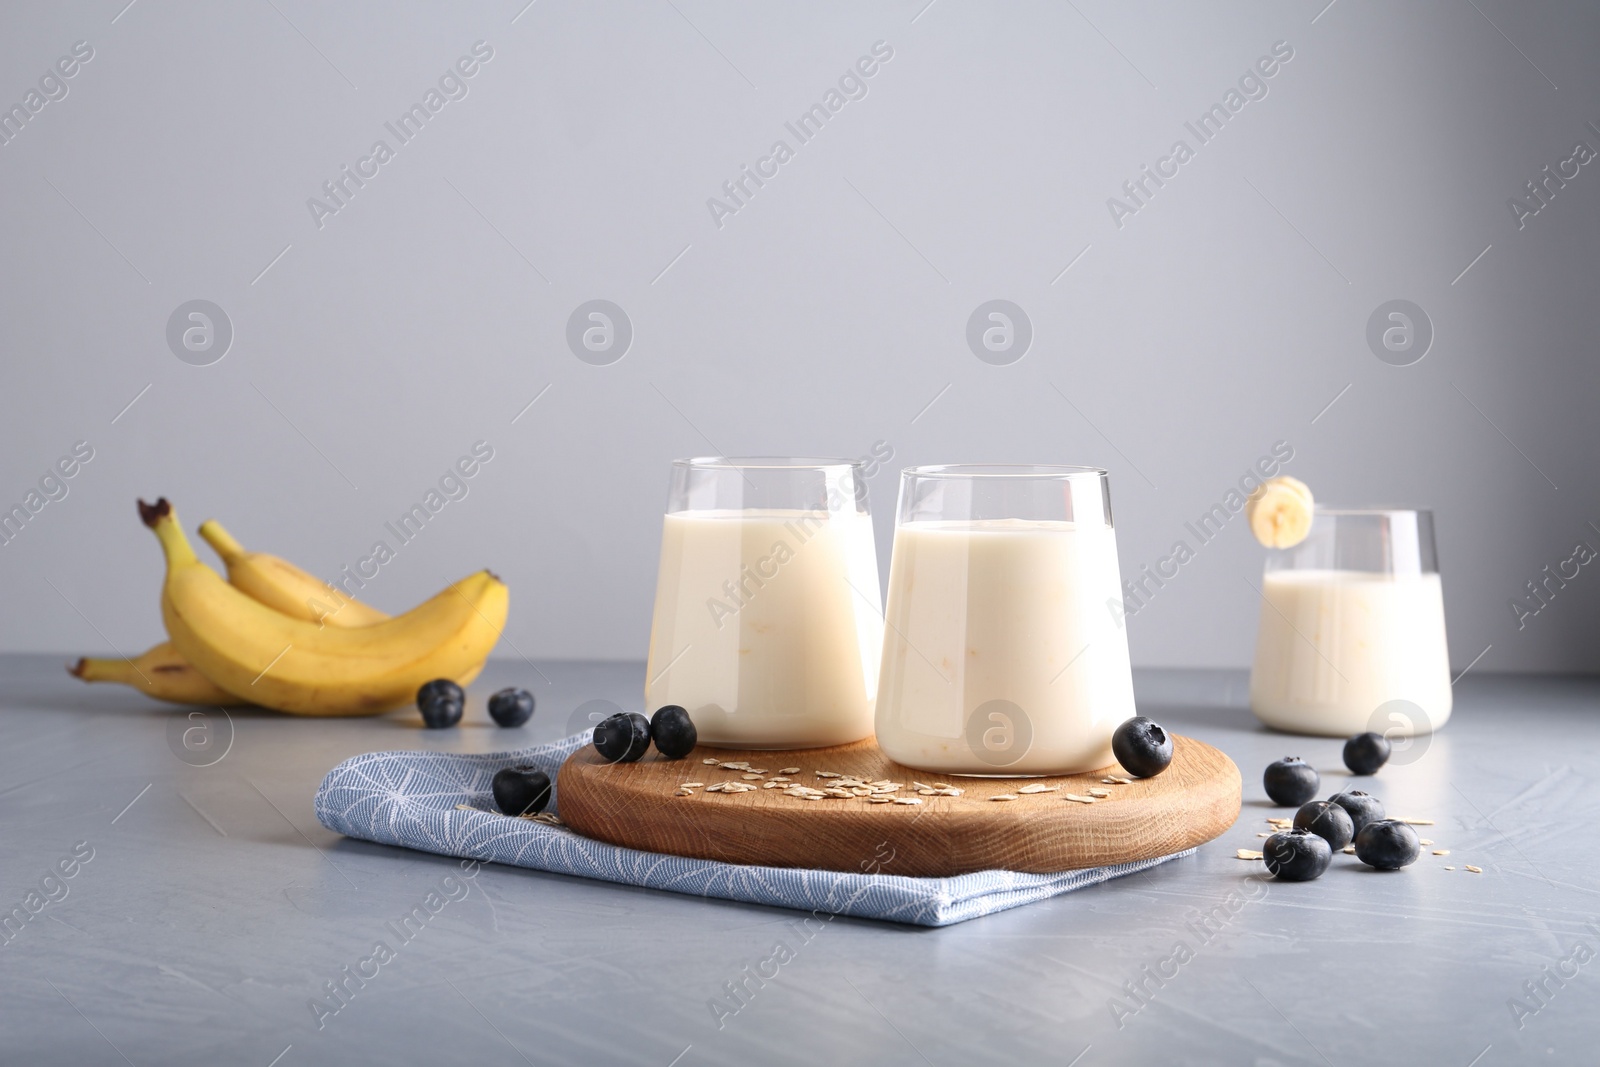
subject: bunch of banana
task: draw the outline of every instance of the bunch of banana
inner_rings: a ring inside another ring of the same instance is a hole
[[[208,521],[199,531],[227,563],[227,582],[196,556],[166,499],[151,505],[139,502],[141,518],[155,533],[166,556],[167,572],[160,604],[170,640],[131,660],[80,660],[71,672],[88,681],[122,681],[153,696],[182,703],[255,704],[304,716],[374,715],[411,701],[422,683],[444,677],[465,685],[476,677],[504,626],[508,605],[508,588],[487,570],[465,578],[409,612],[393,618],[340,592],[278,557],[246,551],[219,523]]]

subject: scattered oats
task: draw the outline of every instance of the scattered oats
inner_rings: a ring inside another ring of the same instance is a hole
[[[872,795],[872,789],[862,786],[850,789],[851,794],[858,797],[864,797]]]
[[[802,798],[809,801],[819,801],[824,798],[819,794],[807,794]]]
[[[705,789],[706,793],[719,793],[723,791],[725,783],[715,783]]]
[[[681,783],[681,788],[692,788],[703,787],[704,783],[696,781],[697,782],[689,782]]]
[[[747,761],[731,761],[720,764],[724,767],[737,770],[746,770],[750,767]]]
[[[1264,860],[1264,852],[1241,848],[1236,850],[1236,858],[1243,860]]]
[[[1018,796],[1011,794],[1000,794],[989,797],[990,802],[1008,802],[1018,800]]]
[[[1354,855],[1356,850],[1353,845],[1349,845],[1344,847],[1341,851],[1345,854]]]
[[[752,772],[747,772],[742,774],[742,779],[746,781],[751,781],[763,779],[764,776],[760,773]]]
[[[749,772],[757,774],[764,774],[768,773],[768,769],[762,768],[749,767],[747,768]]]
[[[933,787],[921,782],[913,781],[912,784],[913,788],[919,790],[931,790]]]
[[[780,768],[779,773],[782,774],[795,774],[800,772],[800,767],[786,767],[784,768]]]
[[[706,758],[702,760],[703,765],[716,766],[720,765],[720,761],[715,758]]]
[[[852,795],[848,790],[837,787],[830,787],[822,791],[824,795],[837,798],[849,799]]]
[[[893,802],[892,798],[884,796],[873,796],[867,798],[868,802],[874,804],[888,804]]]
[[[1102,789],[1092,788],[1088,790],[1088,795],[1089,795],[1099,798],[1108,798],[1111,794],[1107,791]]]
[[[1259,838],[1267,838],[1273,835],[1269,833],[1265,832],[1260,832],[1255,835]]]
[[[1465,866],[1465,870],[1474,873],[1483,873],[1481,868],[1470,864]]]
[[[936,791],[930,787],[924,787],[917,789],[918,794],[924,796],[931,796],[936,794]]]
[[[817,777],[828,779],[841,778],[840,773],[819,770],[814,772]]]
[[[942,789],[946,789],[951,787],[950,783],[934,783],[933,788],[937,790]]]
[[[1424,846],[1430,846],[1435,843],[1433,840],[1424,838],[1419,839],[1419,843]]]
[[[1032,783],[1016,789],[1018,794],[1034,794],[1054,791],[1058,791],[1059,787],[1046,785],[1041,783]],[[941,790],[949,788],[948,786],[939,786]]]
[[[1443,869],[1447,871],[1454,871],[1456,868],[1450,865],[1446,865]]]
[[[1396,821],[1398,821],[1415,826],[1428,826],[1435,825],[1435,821],[1431,819],[1402,818]]]
[[[1101,779],[1102,784],[1118,784],[1118,779],[1111,777],[1106,777]]]
[[[692,790],[681,788],[677,790],[675,795],[680,797],[687,796],[691,796],[695,795],[694,791]]]
[[[782,775],[777,775],[773,777],[772,781],[782,783],[792,781],[789,777]]]
[[[1110,781],[1115,784],[1133,784],[1135,779],[1123,776],[1110,776]]]
[[[762,788],[765,789],[782,788],[781,783],[773,781],[764,782]]]
[[[1450,850],[1435,850],[1431,853],[1436,856],[1446,856],[1450,854]]]
[[[963,792],[961,789],[952,787],[936,790],[933,795],[938,796],[961,796]]]
[[[912,797],[904,798],[893,798],[893,803],[899,805],[920,805],[924,802],[921,799]]]
[[[1097,798],[1073,793],[1065,793],[1063,799],[1084,804],[1092,804],[1098,802]]]

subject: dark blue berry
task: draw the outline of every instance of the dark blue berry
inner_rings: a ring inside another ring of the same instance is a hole
[[[1351,818],[1357,838],[1366,824],[1386,818],[1384,806],[1377,798],[1359,790],[1353,790],[1335,794],[1329,800],[1343,807]]]
[[[1174,748],[1172,736],[1159,725],[1146,717],[1138,716],[1125,721],[1116,728],[1112,740],[1113,753],[1120,765],[1132,776],[1138,778],[1153,777],[1166,769],[1172,761]]]
[[[686,709],[677,705],[667,705],[658,709],[651,718],[650,733],[657,749],[665,758],[679,759],[689,754],[697,744],[697,730]]]
[[[1395,870],[1415,862],[1421,851],[1420,841],[1411,826],[1397,820],[1379,819],[1365,825],[1355,836],[1356,856],[1364,863],[1381,870]]]
[[[1355,833],[1352,819],[1342,806],[1331,801],[1311,801],[1302,806],[1294,816],[1293,828],[1309,830],[1325,839],[1333,849],[1342,849],[1351,843]]]
[[[427,728],[436,729],[454,726],[460,722],[464,711],[464,692],[458,684],[448,679],[437,679],[424,684],[417,692],[417,705]]]
[[[541,813],[548,804],[551,794],[551,781],[544,772],[529,766],[504,768],[495,774],[491,785],[496,804],[503,813],[514,816]]]
[[[650,723],[643,715],[636,713],[617,713],[604,720],[595,727],[593,737],[594,746],[601,755],[611,762],[633,762],[639,760],[648,750],[651,739]]]
[[[1313,798],[1320,786],[1320,776],[1317,771],[1298,757],[1287,757],[1268,765],[1264,773],[1263,782],[1266,794],[1277,805],[1298,807]]]
[[[1343,760],[1348,769],[1355,775],[1367,776],[1376,774],[1388,759],[1391,753],[1391,744],[1384,735],[1374,732],[1366,732],[1354,736],[1347,740],[1343,749]]]
[[[1268,871],[1278,879],[1286,881],[1308,881],[1320,877],[1331,863],[1332,850],[1329,841],[1307,829],[1292,829],[1275,833],[1267,840],[1263,849],[1263,858]]]
[[[516,688],[508,688],[496,692],[488,701],[488,710],[491,717],[499,726],[509,728],[521,726],[531,718],[535,709],[535,699],[532,694],[525,690]]]

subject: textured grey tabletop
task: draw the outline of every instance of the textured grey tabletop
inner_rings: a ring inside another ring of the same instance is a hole
[[[1393,813],[1437,820],[1422,833],[1451,854],[1379,874],[1344,856],[1316,883],[1275,884],[1234,849],[1259,847],[1268,814],[1259,772],[1274,757],[1300,753],[1324,771],[1324,793],[1346,784],[1337,742],[1269,734],[1245,710],[1243,672],[1139,672],[1140,710],[1230,753],[1245,775],[1240,823],[1194,856],[1136,876],[941,930],[838,918],[800,942],[790,912],[488,866],[321,1028],[308,1003],[457,866],[449,859],[339,838],[316,824],[311,796],[336,762],[364,751],[418,747],[485,752],[554,739],[586,699],[637,705],[641,664],[542,664],[548,685],[522,664],[494,663],[476,686],[463,728],[430,734],[413,712],[372,720],[310,720],[236,711],[231,748],[212,767],[190,766],[170,743],[175,714],[128,690],[82,687],[49,658],[0,659],[5,746],[0,751],[0,910],[45,905],[0,934],[0,1059],[9,1064],[68,1064],[605,1063],[1059,1064],[1171,1062],[1269,1064],[1595,1062],[1600,899],[1594,856],[1600,849],[1600,680],[1469,675],[1458,687],[1456,718],[1369,782]],[[719,1026],[708,1004],[784,938],[796,956]],[[503,732],[488,722],[480,697],[503,684],[532,684],[541,706],[528,727]]]

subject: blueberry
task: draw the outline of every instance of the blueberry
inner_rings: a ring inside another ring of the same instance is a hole
[[[1277,805],[1297,807],[1312,799],[1320,786],[1320,774],[1298,757],[1287,757],[1268,765],[1263,776],[1264,788],[1270,799]]]
[[[1397,820],[1379,819],[1365,825],[1355,837],[1356,856],[1364,863],[1381,870],[1395,870],[1415,862],[1421,851],[1420,841],[1411,826]]]
[[[1148,778],[1159,774],[1169,766],[1173,757],[1174,745],[1171,735],[1155,722],[1144,716],[1139,716],[1127,720],[1117,727],[1112,738],[1113,753],[1120,764],[1134,778]]]
[[[1376,774],[1388,759],[1391,753],[1391,745],[1387,738],[1375,732],[1366,732],[1354,736],[1347,740],[1343,749],[1343,760],[1348,769],[1355,775],[1369,776]]]
[[[1308,881],[1321,877],[1331,862],[1332,850],[1328,841],[1309,830],[1299,828],[1275,833],[1267,840],[1263,849],[1263,858],[1268,871],[1278,879],[1286,881]]]
[[[650,725],[650,733],[657,749],[665,758],[679,759],[689,754],[697,744],[697,730],[686,709],[677,705],[668,705],[660,708],[653,715]]]
[[[1356,837],[1368,823],[1384,819],[1385,815],[1384,807],[1379,799],[1361,791],[1356,790],[1338,793],[1331,797],[1330,801],[1343,807],[1351,818]]]
[[[436,729],[454,726],[460,722],[464,711],[464,693],[461,687],[450,679],[437,679],[420,686],[417,695],[417,705],[427,728]]]
[[[548,804],[551,794],[551,781],[545,773],[532,767],[507,767],[496,773],[491,784],[496,804],[503,813],[513,816],[541,813]]]
[[[532,694],[522,689],[508,688],[496,692],[488,701],[488,711],[491,717],[499,726],[508,728],[521,726],[530,719],[535,709],[535,700]]]
[[[1325,839],[1333,849],[1342,849],[1351,843],[1355,833],[1352,819],[1343,807],[1331,801],[1310,801],[1301,807],[1294,816],[1293,828],[1309,830]]]
[[[599,753],[611,762],[633,762],[639,760],[648,750],[651,739],[650,723],[643,715],[636,713],[617,713],[600,722],[594,729],[593,742]]]

